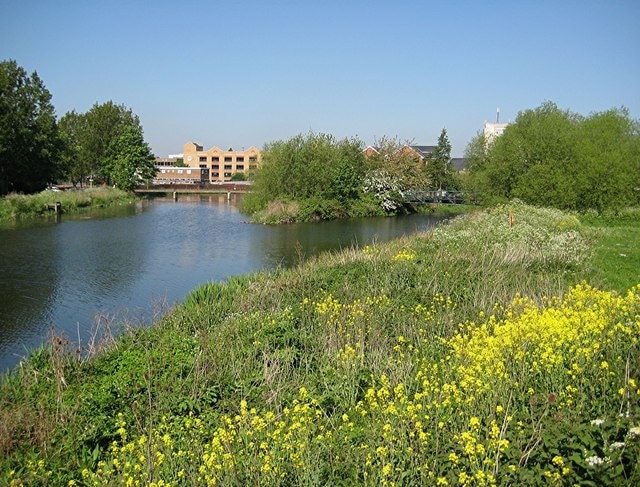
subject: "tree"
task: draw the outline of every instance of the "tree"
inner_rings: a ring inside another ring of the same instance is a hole
[[[263,150],[261,168],[256,172],[252,192],[243,199],[243,210],[251,213],[265,208],[269,202],[278,201],[330,200],[339,205],[348,206],[349,202],[357,198],[361,187],[364,170],[364,164],[361,143],[354,139],[345,139],[338,142],[332,135],[311,133],[307,135],[297,135],[285,141],[280,140],[267,144]]]
[[[575,182],[580,195],[578,209],[592,208],[601,211],[605,209],[617,210],[627,205],[638,205],[640,201],[640,128],[638,122],[631,119],[627,109],[612,109],[604,112],[591,114],[582,124],[576,146],[576,152],[580,165]]]
[[[599,211],[639,204],[640,192],[634,189],[640,187],[640,143],[638,123],[630,118],[626,110],[611,110],[586,117],[558,108],[553,102],[545,102],[539,107],[521,112],[514,123],[508,126],[505,131],[470,168],[469,185],[477,189],[486,204],[502,199],[518,198],[530,204],[573,210],[595,209]],[[477,147],[468,149],[477,153]]]
[[[86,113],[85,130],[82,135],[81,143],[83,157],[89,160],[92,173],[109,181],[109,172],[106,168],[110,147],[118,138],[126,127],[132,127],[142,132],[138,116],[122,104],[118,105],[111,101],[101,104],[94,104],[90,110]]]
[[[427,185],[426,173],[422,170],[422,165],[420,159],[413,150],[407,150],[412,142],[406,142],[402,143],[396,139],[384,136],[375,142],[375,152],[367,157],[368,172],[367,177],[372,176],[376,179],[381,174],[379,170],[384,169],[383,173],[394,179],[393,185],[402,191],[424,189]]]
[[[430,189],[457,189],[458,185],[451,162],[451,145],[445,128],[443,128],[439,137],[437,145],[433,152],[429,156],[425,167],[426,173],[429,183]]]
[[[475,201],[482,188],[486,185],[481,175],[485,175],[484,171],[487,157],[487,141],[483,131],[479,131],[470,141],[464,151],[464,157],[468,162],[467,171],[461,179],[461,184],[465,192],[470,195]],[[475,178],[470,175],[476,175]]]
[[[112,142],[108,148],[103,170],[116,187],[126,191],[131,191],[141,182],[150,182],[156,173],[153,155],[148,145],[144,140],[141,129],[134,126],[128,126],[123,128],[119,136]]]
[[[74,184],[79,183],[81,187],[91,173],[90,159],[84,152],[82,142],[86,132],[86,115],[77,113],[73,110],[64,115],[58,122],[60,132],[64,145],[61,157],[61,169],[63,177]]]
[[[57,127],[54,109],[51,103],[51,95],[35,72],[30,75],[13,60],[0,62],[0,195],[12,191],[29,193],[41,190],[56,177],[59,154],[62,146]]]
[[[129,107],[109,101],[101,104],[95,103],[88,112],[79,115],[74,111],[67,113],[60,121],[62,132],[68,145],[63,156],[63,167],[65,172],[73,181],[84,180],[88,177],[101,179],[110,184],[110,174],[107,168],[107,161],[110,156],[109,148],[127,127],[133,127],[142,133],[142,128],[138,117]]]

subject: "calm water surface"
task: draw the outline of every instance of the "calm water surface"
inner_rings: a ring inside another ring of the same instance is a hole
[[[303,256],[311,256],[323,251],[388,240],[401,235],[429,229],[443,220],[444,216],[416,215],[394,218],[376,218],[309,224],[270,226],[249,224],[237,208],[235,199],[227,200],[225,195],[182,197],[178,202],[160,197],[131,207],[92,213],[88,216],[64,217],[60,222],[48,221],[21,227],[0,229],[0,373],[17,364],[23,356],[46,340],[52,329],[66,334],[72,341],[86,343],[95,328],[98,317],[141,323],[151,323],[155,312],[179,301],[200,284],[260,270],[291,266]]]

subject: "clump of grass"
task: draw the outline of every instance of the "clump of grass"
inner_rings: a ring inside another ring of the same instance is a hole
[[[269,203],[265,209],[255,213],[252,216],[252,221],[256,223],[271,224],[278,224],[295,222],[299,211],[299,205],[295,202],[274,201]]]

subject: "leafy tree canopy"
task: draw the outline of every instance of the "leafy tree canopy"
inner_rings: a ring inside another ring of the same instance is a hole
[[[614,109],[586,117],[560,109],[551,102],[545,102],[540,107],[520,112],[514,123],[508,126],[503,134],[488,147],[478,136],[468,145],[467,154],[470,158],[468,186],[477,190],[487,203],[504,199],[517,198],[531,204],[576,210],[595,209],[601,211],[640,203],[640,156],[640,134],[638,122],[631,119],[626,109]]]
[[[401,142],[396,138],[382,137],[374,143],[376,152],[367,157],[367,162],[369,166],[369,172],[374,171],[376,178],[381,174],[385,174],[394,180],[387,182],[402,191],[427,188],[428,183],[425,172],[422,169],[422,165],[420,159],[413,150],[407,150],[411,143],[409,142]]]
[[[138,183],[151,181],[156,173],[153,155],[148,145],[144,140],[142,131],[139,127],[131,126],[125,126],[117,137],[111,143],[107,150],[107,156],[105,160],[104,170],[116,187],[126,191],[132,191]]]
[[[355,139],[336,140],[332,135],[311,133],[307,135],[298,135],[287,140],[276,141],[266,145],[262,154],[262,165],[255,175],[252,193],[245,198],[244,207],[247,212],[263,210],[270,201],[299,201],[315,199],[332,200],[342,204],[346,204],[357,197],[361,187],[364,170],[364,157],[362,153],[362,143]]]
[[[86,116],[79,114],[74,110],[67,113],[59,120],[58,124],[64,145],[61,157],[61,176],[75,184],[79,182],[81,187],[91,173],[91,158],[89,154],[85,154],[84,147],[81,142],[86,133]]]
[[[112,174],[108,167],[110,155],[109,151],[111,146],[127,128],[133,128],[142,133],[142,129],[138,116],[133,113],[131,109],[123,105],[109,101],[101,104],[95,103],[90,110],[83,114],[78,114],[74,111],[67,113],[60,121],[61,128],[67,144],[63,159],[65,172],[72,181],[83,181],[89,175],[109,182]]]
[[[35,72],[30,75],[13,60],[0,62],[0,195],[11,191],[29,193],[40,191],[56,176],[58,158],[62,145],[59,135],[53,106],[51,102],[51,95],[42,81]]]

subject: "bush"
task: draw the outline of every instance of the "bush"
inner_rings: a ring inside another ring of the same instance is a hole
[[[309,222],[344,218],[348,215],[345,209],[337,200],[329,200],[318,198],[311,198],[300,201],[299,204],[298,221]]]
[[[242,209],[246,213],[259,215],[274,201],[295,201],[305,208],[302,218],[314,219],[321,214],[333,215],[328,205],[335,209],[338,205],[325,203],[329,201],[337,202],[343,207],[348,208],[350,201],[358,198],[365,166],[360,141],[345,139],[337,142],[331,135],[310,133],[306,136],[298,135],[286,141],[277,141],[267,144],[263,152],[261,168],[255,174],[251,195],[243,202]]]

